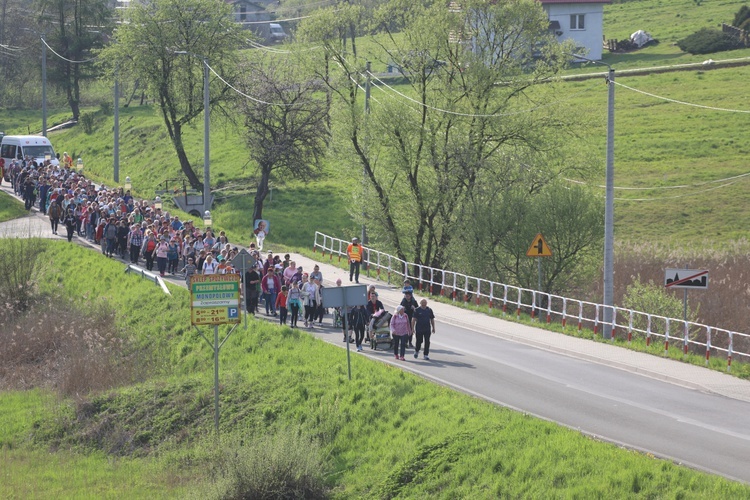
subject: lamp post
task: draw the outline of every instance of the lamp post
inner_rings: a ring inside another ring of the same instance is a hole
[[[131,178],[128,176],[126,176],[125,181],[124,188],[126,192],[131,190],[132,189]]]
[[[576,58],[597,64],[608,66],[608,74],[607,78],[608,90],[607,124],[606,169],[605,214],[604,268],[603,282],[604,290],[603,303],[604,307],[603,316],[603,337],[608,340],[612,338],[612,323],[614,311],[614,181],[614,126],[615,72],[614,68],[606,63],[589,59],[576,54],[571,54]]]
[[[203,221],[206,228],[209,228],[212,224],[212,220],[210,211],[206,210],[204,213]]]
[[[81,157],[80,156],[77,160],[76,165],[77,163],[77,170],[79,174],[82,174],[83,172],[84,166],[83,161]]]
[[[154,204],[154,208],[155,210],[159,210],[162,209],[162,201],[160,197],[158,195],[155,199]]]
[[[190,55],[201,60],[204,68],[203,96],[204,98],[204,165],[203,198],[203,210],[207,213],[211,205],[210,184],[210,150],[209,146],[210,132],[210,118],[209,79],[209,66],[206,58],[188,51],[174,51],[175,54],[182,55],[180,54]]]

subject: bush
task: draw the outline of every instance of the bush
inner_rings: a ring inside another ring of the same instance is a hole
[[[82,112],[79,118],[79,122],[82,126],[85,133],[89,134],[93,133],[94,127],[95,118],[94,113],[90,112]]]
[[[740,41],[730,35],[714,29],[705,28],[677,42],[678,47],[683,51],[692,54],[707,54],[724,51],[737,49],[742,47]]]
[[[114,106],[113,102],[109,101],[103,101],[100,105],[100,112],[105,116],[112,116],[114,113]]]
[[[747,5],[743,5],[735,15],[732,25],[736,27],[741,28],[744,23],[750,19],[750,9]]]
[[[663,286],[654,284],[652,280],[645,284],[641,282],[640,275],[633,280],[635,281],[627,287],[623,300],[623,306],[628,309],[632,309],[637,311],[661,316],[669,318],[682,318],[684,306],[682,300],[671,294],[665,291]],[[634,317],[634,328],[646,330],[646,318],[641,316]],[[688,321],[696,321],[697,316],[697,312],[688,308],[687,317]]]
[[[283,429],[275,435],[262,437],[246,443],[241,442],[228,446],[222,446],[221,454],[216,461],[213,472],[214,484],[205,491],[199,492],[195,495],[200,498],[269,500],[274,499],[323,499],[326,493],[323,476],[323,462],[318,444],[312,439],[295,430]]]

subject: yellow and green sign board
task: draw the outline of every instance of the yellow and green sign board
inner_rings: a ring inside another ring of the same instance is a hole
[[[191,322],[195,326],[240,323],[241,317],[240,274],[212,274],[210,275],[193,275],[190,280]]]

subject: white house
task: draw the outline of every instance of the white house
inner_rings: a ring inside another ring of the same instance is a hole
[[[577,46],[585,49],[589,59],[598,60],[602,58],[603,44],[603,4],[609,4],[612,0],[539,0],[548,16],[550,21],[550,28],[560,41],[570,39],[574,41]]]

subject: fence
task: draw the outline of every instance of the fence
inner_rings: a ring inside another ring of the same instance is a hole
[[[486,303],[489,309],[500,308],[504,314],[515,314],[519,319],[522,311],[528,312],[532,319],[537,318],[546,322],[559,321],[564,328],[572,321],[579,331],[585,327],[592,329],[596,335],[604,325],[603,312],[608,307],[612,309],[612,339],[621,336],[630,342],[634,335],[644,337],[648,346],[657,341],[663,342],[665,355],[671,344],[682,344],[683,353],[694,352],[705,353],[706,365],[712,355],[722,355],[727,361],[727,371],[731,371],[732,357],[738,357],[750,362],[750,335],[685,320],[665,317],[615,306],[608,306],[496,282],[459,273],[408,262],[375,249],[366,248],[363,264],[368,273],[374,272],[379,279],[384,278],[390,283],[392,275],[400,280],[409,279],[419,290],[478,305]],[[329,254],[331,260],[335,257],[347,259],[346,250],[350,242],[316,232],[313,251],[320,249],[323,255]]]

